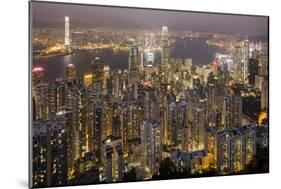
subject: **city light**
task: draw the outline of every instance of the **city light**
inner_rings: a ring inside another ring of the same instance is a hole
[[[215,176],[248,173],[261,173],[268,172],[268,154],[269,100],[268,88],[269,84],[268,61],[268,41],[249,38],[240,33],[222,32],[215,32],[203,24],[205,29],[186,28],[182,22],[162,26],[155,22],[153,29],[147,28],[134,20],[119,27],[107,23],[106,19],[100,19],[105,23],[100,26],[100,20],[94,17],[81,19],[74,14],[70,17],[63,15],[49,25],[33,28],[33,33],[32,106],[32,166],[33,164],[32,181],[34,187],[43,187],[145,180],[156,180],[176,178],[189,178],[205,176]],[[133,20],[133,16],[127,18]],[[123,23],[122,19],[117,22]]]
[[[41,67],[34,67],[32,71],[33,72],[41,72],[45,70]]]

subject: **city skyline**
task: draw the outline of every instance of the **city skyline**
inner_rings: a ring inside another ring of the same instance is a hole
[[[149,29],[156,29],[166,24],[171,30],[188,30],[200,32],[212,32],[234,34],[239,33],[244,36],[256,37],[261,36],[268,38],[268,17],[264,16],[246,15],[232,14],[200,12],[178,11],[157,10],[141,8],[137,9],[129,8],[100,6],[102,5],[93,6],[85,4],[74,4],[54,3],[34,2],[33,21],[34,27],[60,27],[65,16],[69,16],[72,20],[75,27],[86,27],[107,26],[124,28],[129,27],[129,28],[138,27]]]
[[[259,16],[223,15],[206,14],[210,17],[210,23],[205,22],[206,13],[195,13],[123,8],[34,2],[32,6],[34,13],[32,20],[40,20],[44,18],[52,22],[59,21],[60,27],[33,27],[32,32],[32,121],[32,187],[38,187],[123,182],[216,176],[258,173],[268,173],[269,165],[268,117],[269,105],[268,39],[253,39],[245,33],[266,34],[268,25],[268,18]],[[177,30],[168,22],[177,19],[179,24],[187,26],[184,21],[187,17],[200,27],[209,28],[216,25],[216,31],[200,32],[196,24],[190,25],[190,30]],[[83,25],[83,21],[98,25],[101,18],[110,19],[101,27],[76,27]],[[151,21],[129,16],[134,12],[141,15],[154,15]],[[54,7],[52,16],[46,16],[42,9],[47,9]],[[121,18],[124,22],[121,30],[114,27]],[[91,19],[93,15],[87,11],[97,9],[95,19]],[[242,35],[227,33],[234,28]],[[158,20],[161,14],[166,15],[164,22]],[[224,29],[230,21],[233,21],[232,28]],[[131,28],[130,20],[135,20],[136,27]],[[155,22],[154,29],[146,29],[150,24]],[[240,29],[247,22],[252,23]],[[107,18],[104,13],[110,13]],[[67,11],[76,10],[72,13]]]

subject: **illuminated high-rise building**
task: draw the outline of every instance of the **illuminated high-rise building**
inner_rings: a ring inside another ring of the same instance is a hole
[[[231,123],[232,121],[232,126],[236,127],[240,127],[242,124],[242,98],[238,95],[232,95],[232,119]]]
[[[217,165],[218,173],[221,174],[227,174],[231,173],[231,163],[232,165],[231,156],[231,135],[227,132],[223,130],[224,131],[219,132],[217,138]]]
[[[34,113],[34,119],[38,119],[49,120],[51,115],[57,112],[59,107],[65,106],[66,102],[66,87],[65,82],[61,81],[57,81],[53,82],[40,84],[37,84],[33,89],[34,106],[33,107],[35,112]]]
[[[102,126],[103,124],[102,133],[102,141],[104,141],[108,136],[112,136],[112,124],[113,118],[112,120],[113,115],[112,106],[111,108],[111,103],[107,101],[105,101],[102,106],[103,106],[103,118],[102,122],[103,120]]]
[[[94,149],[97,153],[99,165],[101,165],[102,162],[101,161],[102,156],[101,152],[102,146],[102,137],[103,119],[103,115],[102,108],[100,104],[101,103],[95,102],[93,105],[93,142],[94,146],[93,147]]]
[[[209,168],[217,169],[217,152],[218,154],[217,148],[218,146],[217,141],[218,143],[218,138],[217,129],[213,127],[209,128],[206,129],[206,133],[205,138],[206,136],[207,145],[205,149],[207,150],[207,163]]]
[[[49,85],[45,83],[36,86],[33,91],[34,95],[34,103],[35,101],[34,107],[35,111],[35,115],[34,119],[39,120],[37,119],[45,120],[49,120],[50,116],[49,109],[50,109],[49,102]]]
[[[230,158],[232,162],[231,163],[230,172],[238,172],[242,171],[245,165],[245,144],[244,146],[245,140],[244,142],[242,134],[239,129],[234,129],[230,132],[231,138],[231,155],[232,157]]]
[[[93,107],[94,98],[93,93],[92,95],[91,91],[87,90],[89,88],[86,88],[84,93],[85,97],[83,99],[82,112],[81,112],[83,116],[82,117],[83,121],[82,128],[83,138],[85,139],[81,140],[86,143],[84,143],[85,149],[84,151],[87,153],[95,153],[94,148],[94,144],[93,142],[94,138],[93,134],[94,128],[94,122],[93,111],[94,105]]]
[[[261,89],[261,110],[266,111],[268,110],[268,106],[269,106],[268,102],[269,96],[268,83],[268,79],[266,79],[262,82]]]
[[[79,126],[78,124],[79,132],[79,158],[84,157],[86,152],[87,154],[91,149],[91,147],[89,137],[92,133],[90,127],[92,127],[92,124],[88,121],[89,117],[89,113],[93,113],[89,111],[90,104],[89,106],[88,103],[91,103],[90,92],[85,88],[81,86],[79,92],[78,108],[79,112],[78,116],[79,120],[78,119]]]
[[[168,110],[168,124],[167,133],[168,143],[169,145],[173,145],[176,144],[177,133],[176,131],[178,123],[177,114],[177,106],[175,102],[171,102],[169,105]]]
[[[113,84],[112,88],[113,88],[112,92],[115,97],[118,97],[116,96],[120,97],[121,93],[121,82],[122,72],[123,71],[119,70],[118,71],[117,70],[113,76],[113,80],[112,84]]]
[[[51,136],[60,138],[64,134],[66,138],[60,139],[62,140],[57,141],[54,139],[57,144],[55,145],[58,145],[63,142],[64,145],[66,145],[67,153],[66,151],[67,156],[62,158],[66,158],[67,176],[69,178],[71,178],[73,172],[74,166],[74,161],[75,161],[73,153],[74,153],[74,147],[75,143],[74,139],[75,135],[74,131],[73,118],[72,112],[68,109],[64,107],[62,107],[56,113],[52,115],[51,120],[51,126],[52,124],[51,131]],[[55,143],[52,143],[50,147],[52,148]],[[59,133],[55,133],[53,132],[58,132]],[[61,157],[57,157],[55,158],[59,158]]]
[[[221,115],[219,127],[226,129],[231,127],[233,126],[237,127],[241,126],[242,122],[242,99],[240,96],[231,94],[232,95],[228,95],[229,94],[219,97],[219,110],[221,113]]]
[[[62,82],[57,82],[56,85],[56,111],[58,111],[60,107],[66,106],[66,102],[67,96],[66,98],[67,90],[67,86],[66,86],[64,81],[60,81]]]
[[[191,123],[190,121],[189,129],[191,145],[191,149],[189,150],[194,151],[203,150],[205,147],[205,129],[206,117],[206,113],[205,106],[202,104],[193,104],[192,111],[193,111],[192,116]]]
[[[57,112],[58,107],[57,104],[57,84],[55,81],[54,83],[50,83],[48,86],[48,94],[47,92],[49,103],[48,101],[49,110],[48,114],[51,115]]]
[[[51,115],[57,112],[59,107],[65,106],[66,104],[66,87],[65,82],[61,81],[59,82],[55,81],[55,82],[39,84],[35,87],[33,88],[33,92],[34,106],[33,104],[34,115],[33,119],[38,120],[38,119],[45,120],[49,120]]]
[[[33,177],[32,179],[34,187],[41,187],[46,186],[48,182],[47,169],[47,164],[48,158],[47,160],[48,155],[47,150],[48,145],[47,132],[48,122],[46,121],[36,121],[34,122],[33,123],[33,132],[32,143],[33,147],[32,152],[32,159]]]
[[[131,47],[130,46],[129,62],[129,72],[135,71],[138,67],[139,58],[139,54],[138,45],[136,41],[134,40],[132,40]]]
[[[237,44],[234,48],[233,58],[235,66],[233,67],[235,67],[234,76],[235,76],[234,78],[236,82],[241,83],[242,81],[242,65],[243,67],[242,62],[242,51],[240,46],[238,45]]]
[[[109,87],[110,81],[110,67],[108,66],[104,66],[103,69],[103,73],[102,84],[103,88],[106,92],[106,94],[110,93]]]
[[[85,74],[83,76],[83,85],[87,87],[91,86],[92,84],[93,79],[93,75],[89,73]]]
[[[242,45],[242,75],[243,83],[248,83],[248,72],[249,56],[249,42],[250,41],[246,40],[244,42],[243,40],[241,47]]]
[[[163,26],[162,29],[161,45],[162,49],[161,54],[161,64],[164,64],[165,65],[169,63],[169,45],[168,32],[168,28],[167,26]]]
[[[131,85],[135,82],[139,81],[139,75],[138,71],[140,67],[140,58],[138,46],[137,42],[134,40],[133,40],[130,48],[130,52],[128,61],[129,63],[128,69],[129,81],[129,85]]]
[[[248,69],[249,73],[248,76],[249,84],[254,85],[255,85],[255,76],[258,75],[259,75],[259,63],[257,59],[255,59],[251,58],[250,60],[249,58],[249,65]]]
[[[32,88],[33,108],[33,120],[42,119],[47,120],[48,113],[47,106],[48,99],[47,98],[47,93],[48,88],[47,84],[44,84],[44,69],[41,67],[34,67],[32,70]],[[46,89],[46,91],[42,91],[41,88]]]
[[[146,54],[145,61],[145,65],[146,67],[150,67],[154,66],[154,53],[152,52],[147,52]]]
[[[167,131],[168,144],[170,145],[174,145],[180,148],[182,148],[184,142],[184,130],[187,126],[187,104],[185,100],[181,100],[177,102],[174,101],[170,102],[168,109],[168,125],[166,133]],[[185,138],[186,140],[188,139],[186,138]]]
[[[64,111],[56,113],[56,115],[51,118],[50,139],[50,147],[49,151],[50,155],[50,163],[48,171],[50,171],[50,182],[49,184],[53,186],[57,186],[66,185],[68,182],[68,168],[69,158],[68,154],[70,151],[67,138],[68,136],[67,130],[69,129],[69,124],[71,124],[71,120],[67,120],[65,116],[64,115]]]
[[[160,123],[155,120],[149,119],[145,119],[141,125],[141,143],[143,155],[142,160],[142,168],[144,169],[148,169],[151,176],[158,171],[158,170],[162,157],[161,152],[162,154],[162,144]]]
[[[233,127],[226,129],[209,128],[206,130],[207,134],[206,135],[206,139],[208,140],[208,144],[206,149],[208,153],[207,156],[207,167],[212,168],[217,170],[218,174],[227,174],[242,171],[246,165],[250,163],[256,153],[256,131],[250,126],[246,126],[242,127]]]
[[[70,81],[76,79],[76,68],[74,64],[68,64],[67,69],[66,67],[66,71],[67,81]]]
[[[206,113],[207,119],[207,127],[215,127],[216,125],[217,118],[218,112],[218,96],[219,92],[214,83],[208,83],[207,86],[207,109]]]
[[[82,129],[84,133],[85,121],[85,106],[83,106],[85,99],[85,90],[83,90],[82,86],[82,82],[78,82],[76,83],[72,83],[72,84],[68,86],[67,91],[66,108],[70,109],[72,112],[72,116],[73,116],[72,120],[73,126],[73,150],[72,155],[74,160],[76,160],[81,156],[84,151],[82,148],[84,145],[84,137],[81,137],[80,133]],[[83,142],[79,142],[82,141],[83,139]]]
[[[151,35],[147,35],[145,40],[145,44],[144,51],[141,55],[143,55],[140,57],[144,59],[144,65],[145,67],[149,67],[154,66],[154,53],[152,49],[153,49],[155,41],[154,43],[154,36],[152,33]]]
[[[129,124],[130,114],[129,110],[130,110],[127,102],[125,101],[118,104],[118,108],[120,120],[120,134],[122,147],[124,156],[127,157],[128,153],[128,149],[129,131]]]
[[[244,151],[245,155],[245,160],[244,158],[245,163],[244,164],[248,165],[254,157],[256,154],[256,131],[253,129],[248,127],[244,127],[240,129],[242,129],[243,137],[244,135],[245,145]]]
[[[261,92],[262,88],[262,85],[264,81],[264,77],[259,75],[255,75],[255,79],[254,82],[255,80],[254,86],[255,88],[260,90]]]
[[[176,131],[177,135],[176,142],[177,145],[181,145],[181,148],[183,148],[183,145],[185,141],[187,138],[184,138],[184,134],[183,134],[185,129],[187,129],[188,125],[188,121],[187,116],[188,112],[187,107],[187,102],[184,100],[179,100],[181,101],[177,102],[177,108],[178,116],[177,114],[178,123]]]
[[[159,119],[161,127],[161,132],[163,144],[167,145],[168,143],[168,107],[167,96],[161,91],[160,95],[158,96],[160,97],[159,100],[160,104],[159,105],[159,113],[160,119]]]
[[[95,57],[95,59],[93,60],[91,64],[92,64],[92,86],[93,90],[97,91],[98,92],[102,92],[102,88],[103,80],[102,82],[103,76],[103,71],[101,59],[99,57]]]
[[[32,82],[33,86],[37,86],[35,85],[40,84],[44,82],[44,69],[41,67],[34,67],[32,70]]]
[[[111,182],[122,181],[124,174],[124,163],[122,147],[121,142],[121,138],[109,137],[103,142],[103,159],[104,163],[105,179],[107,182]]]
[[[269,71],[268,66],[269,66],[268,61],[269,60],[268,57],[268,50],[266,48],[262,48],[262,51],[261,49],[259,60],[258,58],[260,65],[261,63],[260,75],[267,76],[268,76],[268,69]]]
[[[134,139],[139,138],[140,134],[140,121],[139,108],[137,105],[136,101],[124,101],[118,104],[118,116],[115,117],[113,121],[114,123],[112,130],[113,130],[113,134],[116,136],[120,135],[121,139],[123,152],[125,157],[128,155],[129,147],[128,141]]]
[[[65,19],[65,39],[64,43],[65,49],[68,49],[70,46],[70,22],[69,17],[66,16]]]

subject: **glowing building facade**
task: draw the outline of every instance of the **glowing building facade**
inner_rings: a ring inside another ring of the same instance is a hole
[[[168,28],[167,26],[163,26],[162,29],[161,45],[162,46],[161,57],[161,64],[165,64],[164,65],[169,63],[169,43]]]
[[[107,182],[111,182],[122,181],[124,174],[124,163],[122,147],[120,138],[112,137],[110,137],[104,141],[103,144],[103,159],[104,163],[105,179]]]
[[[68,64],[66,72],[67,80],[67,81],[71,81],[75,79],[76,79],[76,68],[74,64]]]
[[[152,176],[158,170],[162,156],[161,158],[162,144],[161,146],[162,141],[161,136],[160,125],[157,121],[149,119],[145,119],[141,125],[141,141],[142,151],[144,154],[142,161],[142,165],[144,169],[148,170],[149,174]]]
[[[70,46],[70,21],[69,17],[66,16],[65,19],[65,38],[64,43],[65,49],[68,49]]]

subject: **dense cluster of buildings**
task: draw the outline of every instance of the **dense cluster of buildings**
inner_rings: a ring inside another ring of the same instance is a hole
[[[124,180],[124,174],[133,169],[136,169],[136,180],[151,179],[153,175],[158,174],[161,160],[169,157],[174,163],[178,172],[186,170],[190,173],[200,173],[213,169],[218,175],[237,173],[245,169],[246,165],[250,163],[256,154],[256,144],[268,145],[266,130],[261,134],[259,128],[267,128],[266,115],[260,122],[249,114],[244,104],[251,99],[258,104],[256,112],[268,113],[268,59],[266,43],[251,43],[247,40],[235,44],[232,48],[228,49],[229,54],[217,54],[213,62],[204,66],[193,66],[191,58],[183,59],[169,57],[170,48],[168,27],[164,26],[162,30],[161,47],[161,64],[154,63],[153,47],[153,37],[148,36],[145,47],[140,50],[136,40],[132,40],[128,61],[128,69],[122,70],[111,70],[109,66],[103,65],[102,57],[94,57],[91,63],[93,69],[81,76],[77,75],[75,65],[69,64],[66,70],[66,78],[50,82],[44,80],[44,67],[34,67],[32,71],[33,127],[33,186],[55,186],[79,183],[117,182]],[[65,46],[70,49],[69,36],[70,32],[66,31]],[[67,18],[65,28],[69,27]]]

